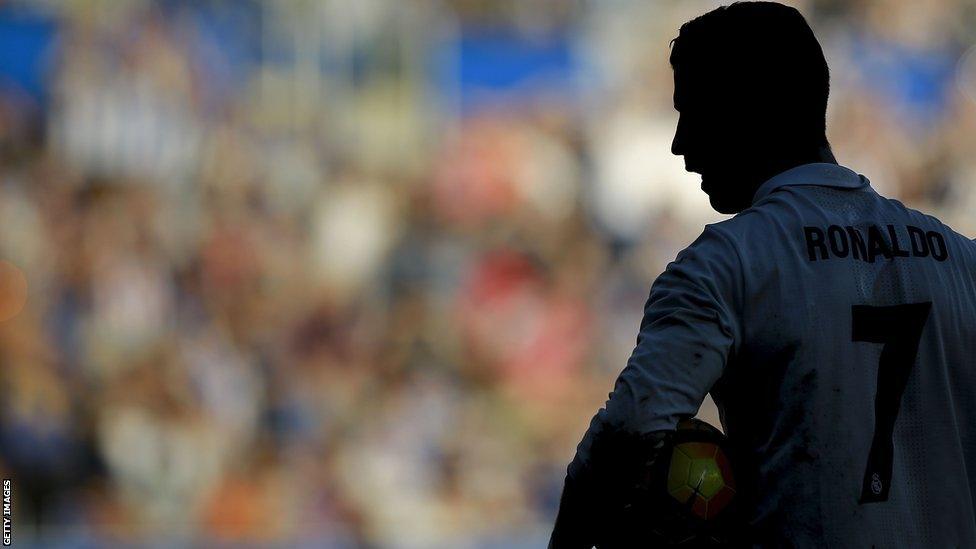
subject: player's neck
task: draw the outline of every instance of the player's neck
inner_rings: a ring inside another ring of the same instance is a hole
[[[833,154],[829,144],[824,144],[816,149],[810,156],[810,160],[802,163],[809,163],[814,162],[838,164]]]
[[[776,155],[767,167],[766,171],[769,172],[767,178],[797,166],[812,163],[829,163],[836,164],[837,162],[828,144],[814,149],[809,149],[790,151],[784,151],[782,154]]]
[[[828,144],[813,149],[780,151],[775,154],[771,154],[765,164],[758,166],[746,180],[750,181],[751,185],[745,188],[743,207],[747,207],[751,203],[751,199],[758,188],[765,182],[777,175],[790,169],[801,165],[813,163],[825,163],[838,164]]]
[[[770,157],[770,162],[761,169],[761,173],[757,174],[757,187],[767,180],[778,174],[798,166],[811,163],[825,163],[838,164],[828,144],[814,149],[787,151],[781,153]]]

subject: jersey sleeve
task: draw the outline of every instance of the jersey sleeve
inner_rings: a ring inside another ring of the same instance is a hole
[[[741,261],[731,236],[720,227],[709,225],[696,241],[680,253],[652,285],[645,307],[636,345],[626,366],[619,375],[605,405],[593,418],[568,472],[571,476],[588,464],[595,440],[608,430],[645,435],[652,432],[673,430],[681,417],[694,415],[715,382],[719,379],[741,333],[737,317],[743,286]]]

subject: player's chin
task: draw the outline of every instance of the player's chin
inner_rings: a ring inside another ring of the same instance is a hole
[[[743,209],[740,204],[723,195],[715,193],[709,193],[709,198],[710,204],[713,209],[719,213],[724,214],[734,214],[739,212]]]
[[[735,214],[740,212],[750,205],[743,202],[743,197],[726,191],[726,187],[719,185],[713,185],[712,182],[703,180],[702,187],[703,191],[708,195],[711,207],[720,214]]]

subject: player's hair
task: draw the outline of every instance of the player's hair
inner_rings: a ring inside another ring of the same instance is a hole
[[[829,91],[829,72],[822,48],[804,17],[795,8],[772,2],[755,2],[749,1],[720,7],[683,24],[677,37],[671,41],[670,63],[674,69],[691,75],[696,81],[722,93],[730,102],[765,121],[787,128],[793,138],[819,146],[826,144],[826,110]]]

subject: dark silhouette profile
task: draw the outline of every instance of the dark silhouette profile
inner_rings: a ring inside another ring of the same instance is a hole
[[[683,24],[669,51],[674,78],[674,105],[680,114],[671,152],[684,158],[687,170],[698,173],[714,210],[738,215],[704,227],[701,235],[681,252],[651,286],[633,352],[602,409],[595,414],[569,466],[549,549],[667,546],[676,540],[693,544],[774,547],[976,547],[976,364],[976,243],[936,219],[877,193],[865,176],[837,163],[825,134],[829,73],[823,50],[799,11],[773,2],[737,2]],[[709,393],[714,399],[726,438],[694,439],[685,453],[683,437],[701,435],[684,429]]]
[[[803,16],[794,8],[771,2],[739,2],[718,8],[682,25],[672,44],[670,59],[674,72],[674,104],[680,115],[672,147],[673,154],[684,157],[686,170],[702,174],[702,189],[708,194],[712,207],[722,213],[736,213],[748,207],[758,186],[770,177],[791,167],[812,162],[836,163],[825,135],[825,123],[829,84],[828,67],[821,47]]]

